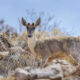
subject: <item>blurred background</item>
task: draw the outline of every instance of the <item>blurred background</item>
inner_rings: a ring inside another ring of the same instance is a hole
[[[24,17],[28,23],[28,21],[33,22],[35,22],[40,15],[41,19],[41,26],[42,28],[40,28],[45,30],[45,28],[46,26],[46,30],[50,32],[54,27],[58,27],[59,28],[64,32],[66,32],[67,35],[78,36],[80,35],[80,0],[0,0],[0,27],[3,31],[3,32],[9,28],[12,28],[9,30],[13,30],[13,32],[17,32],[20,33],[25,30],[25,26],[24,28],[21,23],[21,18]],[[6,29],[4,29],[5,27],[6,25]],[[43,26],[44,26],[43,28],[42,25]],[[13,29],[14,27],[14,31]]]

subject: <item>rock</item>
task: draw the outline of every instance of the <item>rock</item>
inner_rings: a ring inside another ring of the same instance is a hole
[[[75,76],[74,75],[70,75],[74,70],[77,71],[77,69],[80,73],[79,68],[80,70],[79,66],[76,70],[76,67],[73,66],[68,62],[64,60],[53,60],[52,63],[53,64],[51,64],[46,67],[42,68],[38,68],[26,67],[22,69],[21,68],[17,68],[14,72],[15,73],[9,76],[11,76],[15,78],[17,80],[74,80],[72,79],[76,80],[80,80],[79,76],[78,78],[77,76],[79,75]]]
[[[68,62],[64,60],[59,60],[58,62],[60,63],[62,68],[64,78],[65,76],[69,76],[72,72],[73,73],[74,70],[75,72],[76,67],[72,65]]]
[[[34,69],[30,67],[27,67],[23,69],[17,68],[19,69],[16,69],[15,73],[16,75],[15,74],[16,80],[22,80],[20,79],[25,80],[23,79],[29,80],[27,79],[32,80],[73,80],[73,77],[71,76],[69,76],[75,69],[70,63],[64,60],[54,60],[51,62],[53,63],[48,66],[43,68],[34,68]]]
[[[30,76],[29,72],[27,72],[22,69],[18,68],[18,70],[17,68],[13,76],[13,78],[14,76],[16,80],[32,80],[34,79]]]
[[[74,76],[79,76],[80,78],[80,64],[79,64],[71,75]]]
[[[4,78],[2,77],[4,76],[0,75],[0,79]]]
[[[40,69],[42,68],[35,68],[37,69],[29,68],[30,67],[26,68],[26,70],[18,68],[19,69],[16,69],[14,76],[16,79],[17,80],[26,80],[24,79],[29,80],[43,79],[47,79],[58,80],[62,80],[63,75],[62,74],[61,66],[59,64],[55,65],[54,66],[52,65],[49,66],[45,68]]]
[[[58,63],[57,65],[52,66],[54,65],[47,66],[49,67],[44,68],[40,69],[42,68],[33,69],[30,71],[31,75],[37,75],[38,78],[44,78],[53,79],[64,76],[62,74],[61,67]]]

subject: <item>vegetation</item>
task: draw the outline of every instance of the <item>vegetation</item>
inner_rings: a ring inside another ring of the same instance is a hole
[[[23,67],[29,66],[33,66],[33,61],[32,57],[33,57],[31,52],[28,46],[27,41],[27,31],[25,30],[23,31],[22,25],[21,27],[22,31],[19,33],[16,31],[14,27],[7,25],[6,25],[4,20],[0,20],[0,46],[1,44],[0,51],[0,74],[6,76],[8,76],[11,71],[15,71],[15,69],[19,67],[23,69],[25,68]],[[52,27],[50,31],[49,28],[47,31],[47,28],[51,27],[46,25],[50,24],[49,23],[54,17],[51,16],[52,17],[48,16],[50,17],[47,17],[46,21],[41,24],[35,32],[36,36],[35,34],[36,40],[40,41],[38,40],[42,41],[52,39],[60,40],[64,42],[64,47],[67,51],[67,47],[69,50],[68,46],[71,44],[74,44],[74,46],[70,48],[70,50],[73,54],[74,52],[74,56],[76,59],[76,61],[73,61],[71,57],[67,55],[64,55],[66,54],[61,52],[57,52],[56,51],[55,56],[50,57],[46,65],[49,65],[53,59],[59,59],[64,60],[64,59],[71,63],[73,64],[71,65],[77,65],[80,60],[78,57],[79,55],[78,56],[79,52],[79,49],[78,47],[80,46],[76,46],[80,43],[80,39],[77,37],[75,37],[68,35],[67,36],[65,32],[61,32],[63,31],[57,26],[57,23],[56,25],[54,24],[50,26]],[[39,15],[33,11],[33,12],[30,13],[32,14],[28,14],[28,12],[26,13],[30,16],[29,17],[33,22],[33,20],[36,21],[34,20],[38,17],[36,16],[41,16],[41,19],[44,14],[40,13]],[[13,77],[8,77],[8,79],[6,80],[11,80],[15,80],[15,78]],[[36,66],[38,66],[38,62],[40,61],[36,60],[35,63],[36,61]],[[1,79],[0,80],[5,80],[7,79],[5,78],[3,78]],[[6,51],[9,54],[5,54]],[[78,51],[76,51],[76,49],[77,47],[78,49],[77,49]]]

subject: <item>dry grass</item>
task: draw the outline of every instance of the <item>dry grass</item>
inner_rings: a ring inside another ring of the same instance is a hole
[[[6,78],[1,78],[0,80],[15,80],[15,78],[13,77],[10,77]]]
[[[2,74],[8,74],[6,73],[10,70],[14,70],[19,67],[22,68],[26,67],[27,66],[32,66],[33,61],[32,56],[30,51],[29,53],[31,54],[29,55],[25,53],[25,55],[23,52],[19,53],[14,52],[16,53],[11,55],[10,55],[4,59],[5,60],[0,61],[0,70],[2,70]],[[64,41],[64,48],[67,48],[67,45],[65,41],[67,40],[76,41],[80,41],[79,38],[77,38],[72,36],[62,35],[64,36],[57,35],[59,36],[53,36],[57,34],[57,33],[55,30],[53,33],[54,35],[50,37],[49,35],[51,34],[49,32],[45,32],[43,38],[42,35],[43,35],[42,32],[37,32],[36,35],[37,41],[41,41],[44,42],[46,40],[54,39],[62,41]],[[45,65],[49,65],[53,59],[59,59],[57,60],[61,59],[59,60],[65,60],[69,61],[72,65],[76,65],[78,63],[71,57],[73,56],[67,55],[69,54],[64,52],[58,51],[60,52],[56,52],[53,56],[49,58],[47,64]],[[18,46],[22,48],[27,52],[29,50],[26,49],[28,46],[26,45],[26,46],[24,45],[26,44],[27,44],[27,39],[26,35],[27,37],[27,33],[25,30],[24,32],[16,37],[15,36],[14,34],[13,38],[10,38],[11,42],[13,41],[12,45],[13,43],[14,45],[16,41],[17,45]],[[12,77],[8,78],[8,80],[15,80],[13,79],[15,78]],[[6,80],[5,77],[4,79],[0,79],[1,80]],[[7,40],[9,38],[8,36]],[[16,45],[13,46],[16,47]],[[27,47],[25,48],[23,48],[25,47],[23,46]],[[21,45],[19,44],[22,43]],[[39,58],[41,59],[40,56]],[[21,55],[18,55],[19,54]],[[37,61],[38,63],[38,60]]]

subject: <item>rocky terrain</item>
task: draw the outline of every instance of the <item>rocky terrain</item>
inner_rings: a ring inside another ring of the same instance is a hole
[[[57,57],[56,55],[51,58],[49,58],[48,62],[47,62],[45,67],[39,67],[38,62],[38,61],[37,59],[35,63],[36,63],[35,67],[33,67],[32,62],[33,64],[32,54],[29,48],[28,49],[27,41],[26,37],[22,34],[15,38],[9,38],[3,35],[0,35],[0,80],[80,80],[80,68],[79,64],[80,60],[79,57],[80,59],[80,48],[79,50],[80,46],[80,40],[77,38],[71,38],[71,36],[69,41],[69,38],[63,39],[64,43],[64,47],[65,47],[67,51],[68,49],[70,53],[71,51],[71,57],[70,57],[66,55],[64,55],[64,53],[59,52],[55,54],[59,54],[62,55]],[[72,58],[76,61],[71,61],[71,59]],[[68,47],[70,46],[68,45],[74,45],[72,46]],[[58,58],[55,58],[56,57]]]

